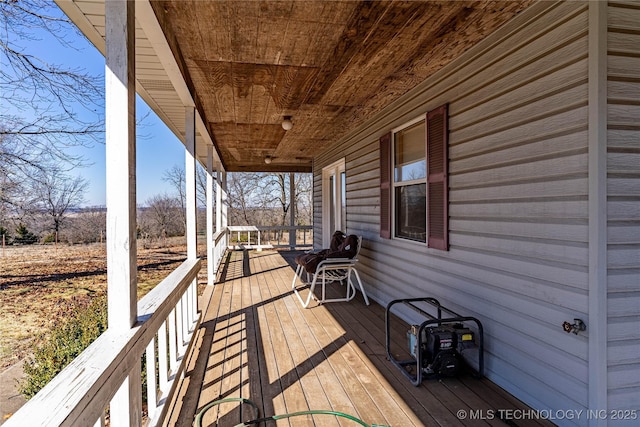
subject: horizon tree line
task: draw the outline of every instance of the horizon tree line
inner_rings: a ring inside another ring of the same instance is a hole
[[[81,207],[89,183],[83,178],[72,179],[62,171],[56,169],[35,175],[29,184],[29,196],[12,199],[6,197],[0,204],[4,208],[0,210],[0,244],[66,243],[71,244],[101,242],[105,240],[106,220],[106,208],[101,206]],[[229,173],[228,178],[228,213],[229,225],[287,226],[290,220],[291,204],[295,204],[295,224],[300,225],[311,225],[312,220],[311,201],[311,174],[295,174],[295,190],[293,196],[289,194],[289,173]],[[184,235],[186,225],[185,192],[184,173],[180,167],[175,166],[164,174],[163,178],[173,190],[152,196],[137,208],[138,238],[157,239]],[[206,182],[204,169],[198,166],[197,193],[199,234],[206,231],[206,213],[204,209]]]

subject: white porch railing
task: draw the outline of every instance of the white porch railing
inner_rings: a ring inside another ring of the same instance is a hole
[[[213,263],[213,270],[216,274],[226,251],[228,247],[229,234],[229,230],[225,227],[215,233],[212,238],[213,246],[213,253],[212,255],[213,259],[209,261]]]
[[[312,229],[314,227],[310,226],[229,226],[229,248],[234,249],[238,249],[242,247],[250,249],[283,248],[309,248],[313,246]],[[290,241],[291,235],[295,235],[294,241]]]
[[[132,385],[136,384],[135,377],[128,381],[132,373],[139,373],[142,357],[147,357],[147,399],[150,425],[155,426],[162,420],[165,410],[164,402],[169,402],[183,373],[185,360],[184,356],[188,351],[194,331],[199,321],[199,316],[196,310],[196,280],[201,263],[198,259],[185,261],[150,292],[138,302],[138,323],[127,331],[107,330],[35,396],[31,399],[4,424],[8,427],[39,426],[104,426],[105,412],[116,392],[126,383]],[[136,414],[119,414],[117,419],[142,419],[141,406],[130,403],[124,411],[141,411]],[[141,396],[142,391],[139,385],[132,393]],[[116,418],[111,416],[111,426],[118,427]]]
[[[202,263],[197,259],[184,262],[138,302],[138,322],[131,329],[124,331],[108,329],[4,424],[8,427],[39,426],[104,426],[107,408],[111,410],[110,425],[114,427],[129,427],[129,423],[121,420],[142,419],[140,368],[144,357],[146,361],[148,426],[161,425],[166,414],[165,403],[170,402],[183,374],[185,357],[190,349],[194,333],[200,321],[196,303],[197,297],[196,279]],[[279,235],[292,230],[298,235],[302,229],[302,242],[282,242],[262,244],[261,247],[291,247],[310,246],[313,239],[305,237],[312,226],[293,227],[255,227],[258,233],[273,232]],[[230,228],[223,228],[212,237],[214,247],[211,261],[217,271],[230,244]],[[129,386],[133,397],[127,407],[110,407],[111,399],[123,387]],[[118,413],[116,417],[113,411],[123,411],[128,413]]]

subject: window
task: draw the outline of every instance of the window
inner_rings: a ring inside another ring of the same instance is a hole
[[[417,120],[380,138],[381,196],[380,225],[380,235],[384,238],[397,237],[426,243],[430,247],[448,251],[448,155],[447,151],[448,137],[448,107],[445,105],[428,113],[426,118]]]
[[[425,123],[423,119],[418,122],[398,131],[393,134],[393,199],[395,207],[394,212],[394,224],[395,236],[423,242],[426,242],[426,178],[425,141]]]

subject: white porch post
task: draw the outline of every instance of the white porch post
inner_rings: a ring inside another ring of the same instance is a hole
[[[217,170],[216,173],[215,187],[216,199],[216,233],[222,229],[222,174],[221,170]]]
[[[135,3],[123,0],[105,2],[106,48],[105,90],[106,116],[106,151],[107,257],[108,313],[109,329],[125,331],[131,328],[137,320],[136,217],[135,77]],[[140,369],[137,365],[111,400],[111,425],[116,426],[141,426],[141,394]]]
[[[196,190],[196,124],[195,107],[189,106],[185,108],[185,144],[186,150],[185,154],[186,210],[187,259],[197,259],[197,213]],[[197,313],[197,300],[196,295],[197,279],[194,279],[190,289],[185,295],[185,299],[183,306],[183,325],[186,326],[195,321]],[[184,331],[186,336],[187,331],[185,327]]]
[[[222,192],[221,203],[221,227],[228,227],[228,201],[227,196],[228,198],[227,185],[227,174],[224,170],[221,175],[222,183],[221,188]]]
[[[214,243],[212,239],[214,234],[213,199],[213,146],[207,146],[207,160],[206,193],[206,218],[207,222],[206,226],[207,258],[207,285],[213,285],[215,280],[214,273]]]
[[[135,323],[137,315],[136,238],[136,191],[135,172],[136,158],[135,135],[135,67],[134,2],[120,0],[106,3],[106,61],[105,80],[106,126],[106,153],[107,249],[108,315],[110,328],[128,329]]]
[[[196,168],[195,145],[195,108],[190,106],[185,108],[186,113],[185,118],[185,155],[186,209],[186,224],[187,246],[187,259],[193,259],[197,257],[196,234]]]
[[[295,201],[295,173],[291,172],[289,175],[290,179],[289,185],[290,199],[290,226],[295,227],[296,204]],[[291,229],[289,233],[289,242],[291,250],[295,249],[296,243],[296,229]]]

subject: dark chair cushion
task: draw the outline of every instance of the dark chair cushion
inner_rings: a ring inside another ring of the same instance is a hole
[[[358,237],[355,235],[348,235],[340,245],[336,251],[331,251],[327,254],[326,258],[348,258],[350,259],[356,256],[358,248]]]
[[[355,235],[351,235],[347,236],[340,231],[335,231],[332,237],[329,249],[324,249],[318,252],[312,252],[299,255],[295,258],[296,264],[303,266],[308,273],[313,274],[316,270],[319,263],[327,258],[352,258],[357,254],[358,244],[358,237]]]

